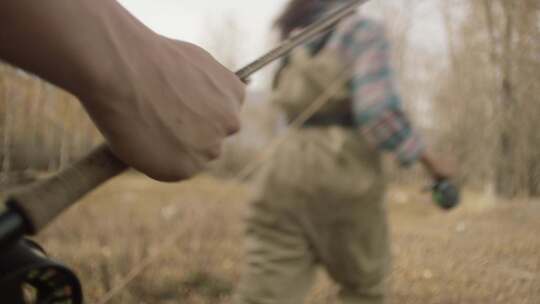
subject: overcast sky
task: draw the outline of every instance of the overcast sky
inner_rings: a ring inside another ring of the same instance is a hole
[[[275,17],[282,9],[287,0],[232,0],[228,1],[220,0],[118,0],[124,6],[143,22],[158,33],[174,38],[189,41],[207,48],[212,52],[210,41],[216,34],[216,30],[228,20],[234,20],[240,34],[241,43],[241,55],[238,64],[242,66],[269,49],[269,35],[271,24]],[[438,3],[445,0],[372,0],[363,10],[364,14],[372,15],[377,13],[377,5],[384,4],[398,5],[404,11],[411,11],[411,3],[414,3],[414,20],[411,33],[411,39],[416,46],[433,50],[444,50],[446,43],[438,9]]]
[[[156,31],[167,36],[185,40],[200,44],[206,43],[206,33],[208,29],[228,18],[233,18],[241,28],[245,40],[245,45],[249,45],[252,50],[248,52],[254,54],[262,48],[267,38],[267,34],[272,21],[282,8],[287,0],[233,0],[229,1],[217,0],[118,0],[128,9],[150,27]],[[403,2],[416,3],[413,33],[413,39],[418,43],[434,47],[444,47],[444,42],[440,20],[440,15],[437,8],[438,0],[373,0],[363,11],[368,14],[375,12],[374,7],[379,3]],[[410,5],[404,8],[410,9]]]

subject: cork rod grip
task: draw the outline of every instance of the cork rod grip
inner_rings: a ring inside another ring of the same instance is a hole
[[[13,192],[8,196],[7,204],[21,213],[26,222],[28,233],[36,234],[55,218],[72,205],[76,203],[78,199],[90,192],[101,184],[114,177],[126,170],[127,166],[117,158],[106,145],[101,145],[84,158],[55,175]]]

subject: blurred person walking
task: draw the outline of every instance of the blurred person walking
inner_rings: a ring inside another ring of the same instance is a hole
[[[340,288],[340,301],[345,304],[374,304],[385,303],[385,283],[390,267],[390,250],[386,210],[383,202],[386,187],[381,162],[381,152],[392,152],[401,166],[409,167],[420,160],[434,180],[448,178],[450,174],[430,156],[424,143],[414,129],[403,111],[390,64],[389,44],[383,25],[358,13],[343,20],[337,28],[317,41],[295,51],[285,60],[275,76],[272,102],[284,111],[289,121],[294,121],[315,99],[325,98],[325,104],[301,128],[292,130],[286,143],[278,147],[272,160],[264,165],[258,177],[247,220],[246,239],[246,263],[235,300],[235,304],[297,304],[302,302],[313,282],[317,266],[323,266]],[[336,0],[291,0],[275,23],[284,39],[330,12],[344,1]],[[336,91],[330,88],[340,77],[344,80]]]

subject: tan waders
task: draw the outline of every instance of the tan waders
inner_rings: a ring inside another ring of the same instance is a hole
[[[313,281],[317,266],[323,266],[329,274],[341,287],[340,299],[343,304],[383,304],[384,283],[389,264],[389,246],[385,207],[383,203],[384,181],[377,152],[370,151],[354,131],[335,127],[325,128],[311,128],[298,130],[277,153],[272,162],[267,164],[260,177],[247,220],[246,243],[246,268],[238,291],[237,304],[301,304]]]
[[[333,94],[328,95],[328,101],[315,116],[320,118],[318,123],[293,131],[284,144],[280,145],[270,161],[266,163],[259,174],[247,220],[246,241],[246,263],[235,304],[301,304],[313,281],[317,266],[323,266],[329,274],[341,287],[340,298],[343,304],[382,304],[384,295],[384,283],[390,260],[387,220],[383,199],[385,184],[378,152],[370,148],[353,125],[326,123],[351,111],[345,80],[344,86]],[[324,50],[315,56],[310,56],[305,49],[298,49],[291,55],[289,64],[280,72],[280,80],[273,96],[273,103],[279,106],[291,120],[318,98],[337,77],[347,76],[339,59],[329,51]],[[322,127],[320,121],[326,122]]]

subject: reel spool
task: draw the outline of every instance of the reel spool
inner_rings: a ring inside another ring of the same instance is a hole
[[[445,210],[450,210],[458,206],[460,202],[460,192],[457,186],[448,180],[441,180],[437,182],[432,186],[432,191],[433,201],[441,208]]]
[[[2,303],[17,304],[81,304],[83,300],[82,290],[80,282],[74,273],[66,267],[57,262],[52,260],[47,257],[43,249],[37,244],[29,240],[22,240],[17,243],[0,254],[0,298]]]

